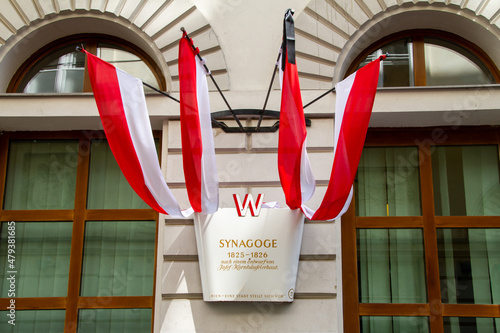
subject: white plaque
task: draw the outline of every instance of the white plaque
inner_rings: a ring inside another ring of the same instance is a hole
[[[203,291],[203,297],[205,301],[250,301],[293,302],[304,220],[304,216],[300,210],[262,208],[258,216],[247,215],[240,218],[235,208],[222,208],[212,215],[195,214],[195,229]]]

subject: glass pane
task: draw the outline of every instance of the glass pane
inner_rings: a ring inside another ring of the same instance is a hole
[[[86,221],[81,293],[82,296],[151,296],[153,291],[155,241],[156,225],[155,221]]]
[[[64,331],[65,310],[15,310],[15,321],[11,322],[12,317],[9,317],[10,312],[4,311],[0,311],[0,332],[5,333],[31,333],[35,332],[52,333],[60,333]]]
[[[438,251],[442,299],[443,303],[460,304],[500,304],[500,260],[500,229],[437,229]]]
[[[384,316],[362,316],[360,319],[360,332],[363,333],[401,333],[405,332],[418,333],[425,333],[429,332],[429,321],[428,317],[410,317],[396,316],[392,317]]]
[[[439,216],[483,216],[500,215],[500,201],[499,158],[497,145],[486,145],[484,146],[448,146],[434,147],[432,154],[432,167],[434,196],[435,214]]]
[[[73,209],[75,196],[76,176],[78,160],[78,140],[27,140],[25,141],[12,141],[10,145],[4,205],[4,209],[12,210],[35,209]]]
[[[85,54],[74,50],[77,44],[65,46],[43,58],[34,65],[23,79],[19,87],[17,92],[32,93],[67,93],[82,92],[83,88],[85,61]]]
[[[500,318],[484,318],[462,317],[443,317],[444,329],[444,333],[462,333],[466,332],[483,333],[500,333]]]
[[[484,84],[496,83],[493,77],[487,68],[477,56],[463,47],[448,41],[432,38],[425,38],[424,53],[425,51],[426,83],[428,86],[451,85]]]
[[[413,72],[412,45],[410,39],[402,39],[390,43],[369,55],[360,65],[358,69],[377,58],[383,54],[389,53],[390,57],[381,62],[378,87],[385,87],[414,86]]]
[[[88,196],[87,208],[92,209],[146,209],[150,207],[133,191],[120,169],[111,151],[107,142],[103,140],[93,140],[91,146],[91,151],[89,175]]]
[[[114,65],[114,66],[143,81],[158,89],[159,87],[156,77],[146,63],[137,56],[130,52],[116,47],[115,45],[104,43],[99,43],[97,54],[100,58]],[[145,89],[149,89],[146,86]]]
[[[418,147],[370,147],[364,149],[361,157],[355,182],[356,208],[356,212],[357,216],[416,216],[421,215]]]
[[[152,309],[83,309],[79,310],[78,323],[78,333],[128,333],[151,332]]]
[[[67,292],[72,228],[72,222],[12,222],[1,222],[0,253],[0,279],[1,297],[11,297],[10,293],[15,293],[16,297],[41,297],[66,296]],[[11,282],[16,286],[12,288]]]
[[[360,302],[365,303],[427,303],[423,238],[421,229],[357,229],[358,273]]]

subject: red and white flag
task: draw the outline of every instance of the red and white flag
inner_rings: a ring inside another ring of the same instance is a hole
[[[282,93],[279,134],[278,157],[278,166],[281,184],[284,191],[287,204],[291,209],[301,209],[308,219],[315,220],[332,220],[337,218],[347,211],[352,198],[352,186],[359,162],[363,147],[377,87],[380,63],[384,56],[368,64],[344,80],[336,84],[336,101],[334,147],[334,160],[328,187],[325,195],[319,208],[315,212],[304,204],[313,195],[315,184],[306,150],[306,129],[297,70],[295,62],[285,41],[290,33],[290,28],[284,32],[284,41],[282,49],[283,64]],[[288,11],[285,20],[285,26],[294,23]],[[289,36],[288,40],[294,40],[294,36]]]
[[[363,67],[336,85],[335,133],[334,138],[334,160],[329,182],[326,193],[320,206],[315,212],[304,206],[304,210],[307,217],[313,220],[331,220],[339,217],[346,212],[352,199],[353,191],[352,187],[362,152],[374,101],[378,81],[380,62],[386,56],[382,56]]]
[[[182,210],[165,181],[163,177],[159,163],[146,104],[142,81],[130,75],[82,49],[87,55],[89,75],[96,102],[107,140],[115,158],[123,174],[135,192],[152,208],[158,212],[176,217],[187,217],[193,213],[193,208]]]
[[[190,202],[195,212],[212,213],[217,211],[219,198],[217,173],[214,146],[211,123],[208,87],[206,77],[208,73],[206,68],[198,56],[199,50],[193,46],[192,40],[188,38],[185,31],[179,43],[179,66],[181,134],[183,157],[184,174]]]

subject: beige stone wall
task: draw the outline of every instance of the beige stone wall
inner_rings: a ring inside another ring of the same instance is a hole
[[[203,301],[193,219],[182,220],[161,216],[160,221],[160,242],[158,251],[155,332],[239,332],[338,332],[341,318],[340,278],[340,238],[338,222],[305,222],[296,286],[295,301],[291,304],[279,303],[225,302],[209,303]],[[220,184],[221,207],[234,207],[232,194],[265,193],[265,201],[279,201],[281,207],[286,207],[279,181],[277,166],[277,133],[245,134],[230,134],[214,130],[217,162]],[[311,163],[319,184],[318,192],[311,205],[318,205],[330,172],[333,149],[333,118],[313,119],[308,142]],[[183,183],[182,160],[180,138],[180,123],[176,120],[164,121],[162,158],[164,174],[175,195],[181,202],[182,207],[188,207],[187,197]]]

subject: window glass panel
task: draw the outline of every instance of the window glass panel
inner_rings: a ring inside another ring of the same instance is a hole
[[[423,303],[427,302],[425,266],[422,229],[357,229],[358,271],[360,303]]]
[[[151,296],[153,292],[154,258],[156,225],[155,221],[86,221],[84,248],[81,295],[86,296]]]
[[[437,229],[438,254],[441,282],[441,293],[443,303],[460,304],[500,304],[500,260],[500,229],[454,229]]]
[[[497,146],[493,145],[483,146],[447,146],[435,147],[432,154],[432,166],[435,212],[438,216],[483,216],[500,215],[500,201],[499,158]]]
[[[370,147],[364,149],[360,161],[355,184],[356,204],[356,210],[357,216],[416,216],[421,215],[419,173],[418,147]]]
[[[67,291],[72,229],[72,222],[2,222],[1,227],[0,250],[0,279],[1,297],[9,297],[10,281],[7,277],[15,276],[15,293],[17,297],[41,297],[66,296]],[[9,243],[15,245],[14,261],[9,261],[8,251],[9,237],[15,241]],[[8,273],[12,271],[16,273]]]
[[[83,88],[85,61],[85,55],[81,52],[75,51],[77,44],[73,44],[61,48],[45,57],[35,64],[24,78],[19,87],[17,92],[32,93],[65,93],[82,92]]]
[[[425,85],[430,86],[461,85],[492,84],[496,83],[495,77],[482,59],[474,52],[456,42],[434,37],[423,37],[423,43],[413,43],[412,38],[417,35],[420,40],[421,34],[417,31],[410,36],[388,43],[369,55],[359,64],[358,69],[383,54],[390,54],[381,64],[378,87],[402,87],[415,86],[415,75],[426,79]],[[419,59],[414,59],[414,47],[418,48]],[[455,39],[450,36],[451,40]]]
[[[459,333],[468,332],[491,333],[500,333],[500,318],[484,318],[462,317],[443,317],[444,329],[444,333]]]
[[[117,48],[115,45],[104,43],[98,43],[98,50],[97,55],[102,59],[114,65],[114,66],[143,81],[158,89],[159,87],[157,80],[153,73],[146,63],[139,57],[125,50]]]
[[[31,333],[35,332],[54,333],[59,333],[64,331],[65,310],[15,310],[15,325],[10,324],[8,321],[12,320],[9,316],[9,312],[5,311],[0,311],[0,332],[5,333]]]
[[[443,40],[432,38],[425,38],[424,43],[426,78],[426,83],[428,86],[451,85],[482,84],[486,84],[495,83],[493,76],[487,68],[476,55],[464,48],[454,43]]]
[[[376,59],[383,54],[389,53],[390,57],[381,62],[378,87],[414,86],[413,73],[412,46],[410,39],[402,39],[390,43],[369,55],[360,65],[358,69],[370,62]]]
[[[4,205],[4,209],[14,210],[31,209],[73,209],[75,196],[76,176],[78,160],[78,140],[27,140],[25,141],[12,141],[10,145]]]
[[[89,175],[88,196],[87,208],[92,209],[146,209],[150,207],[136,194],[127,181],[120,169],[109,147],[107,141],[103,140],[92,140]]]
[[[78,327],[78,333],[126,333],[151,332],[152,309],[83,309],[79,310]]]
[[[425,333],[429,332],[429,321],[428,317],[412,317],[396,316],[392,317],[386,316],[362,316],[360,319],[360,333],[377,333],[381,332],[388,333],[400,333],[404,332],[421,333]]]

